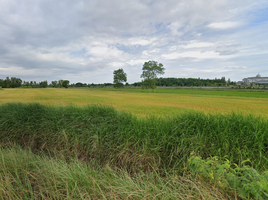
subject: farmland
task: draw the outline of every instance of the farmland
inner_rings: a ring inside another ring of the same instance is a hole
[[[90,104],[94,104],[111,106],[117,109],[129,112],[138,116],[146,116],[151,115],[164,116],[168,116],[192,110],[201,111],[207,113],[223,113],[225,114],[233,112],[247,114],[252,114],[262,116],[268,116],[268,92],[259,90],[215,90],[187,89],[159,89],[153,94],[151,90],[131,89],[124,89],[121,91],[114,89],[98,89],[94,88],[76,89],[5,89],[0,92],[0,104],[10,102],[23,102],[21,103],[37,102],[46,105],[71,105],[84,106]]]
[[[267,107],[268,95],[267,91],[247,90],[193,90],[179,89],[173,90],[159,89],[153,94],[151,90],[131,89],[124,89],[120,91],[113,89],[83,88],[85,89],[5,89],[0,91],[0,158],[0,196],[4,199],[265,199],[268,191],[268,136]]]

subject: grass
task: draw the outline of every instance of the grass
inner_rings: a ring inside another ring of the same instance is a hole
[[[251,159],[252,165],[258,169],[265,169],[268,163],[266,152],[268,144],[268,138],[267,121],[261,118],[257,118],[253,116],[246,116],[234,114],[228,115],[206,115],[202,113],[195,112],[182,114],[175,117],[166,118],[150,117],[146,119],[139,119],[129,113],[119,112],[110,107],[94,106],[90,106],[81,108],[72,106],[64,107],[49,107],[38,104],[5,104],[0,107],[0,120],[1,142],[15,142],[21,145],[40,150],[40,149],[50,151],[54,149],[64,150],[66,154],[76,153],[78,155],[84,156],[88,159],[96,159],[100,165],[105,165],[107,160],[116,164],[121,167],[134,164],[134,160],[140,159],[141,163],[147,163],[146,167],[152,165],[158,169],[178,169],[186,160],[191,151],[199,152],[202,157],[217,156],[223,157],[226,156],[232,161],[239,163],[246,159]],[[123,152],[127,159],[127,162],[119,156]],[[138,156],[132,158],[127,156],[127,154]]]
[[[179,113],[193,111],[201,111],[205,113],[216,114],[214,113],[229,114],[233,112],[247,114],[251,114],[259,116],[268,116],[268,92],[257,90],[213,90],[191,89],[157,89],[155,93],[151,93],[151,90],[131,89],[124,89],[121,92],[115,89],[96,89],[92,88],[74,89],[55,89],[50,88],[46,89],[5,89],[0,92],[0,104],[11,102],[20,102],[24,103],[37,102],[46,105],[68,105],[72,104],[80,106],[84,106],[90,104],[98,104],[112,106],[118,110],[126,111],[136,115],[144,117],[150,115],[165,116],[176,115]]]
[[[194,199],[225,199],[225,197],[218,189],[198,180],[192,179],[191,181],[188,177],[178,178],[174,173],[165,177],[160,177],[156,172],[146,173],[140,173],[133,176],[124,171],[117,169],[117,171],[107,166],[102,168],[98,167],[93,167],[74,158],[68,162],[63,159],[51,159],[45,155],[37,156],[30,151],[24,150],[14,145],[12,149],[0,149],[0,169],[0,196],[4,199]]]
[[[225,91],[213,91],[209,94],[200,95],[198,90],[193,94],[178,94],[176,89],[173,93],[148,93],[141,90],[127,90],[120,92],[113,89],[98,89],[94,90],[86,89],[3,89],[1,92],[0,119],[0,196],[4,199],[160,199],[238,199],[242,196],[246,199],[262,199],[268,192],[267,176],[268,164],[268,122],[265,116],[266,107],[260,108],[258,102],[267,102],[266,98],[241,97],[235,96],[230,97],[223,95]],[[253,102],[241,110],[236,106],[239,112],[220,112],[215,105],[233,105],[236,100],[240,106],[249,101]],[[190,106],[176,108],[174,101],[179,100]],[[233,185],[234,178],[240,184]],[[216,157],[220,160],[216,162],[212,159]],[[254,185],[253,189],[247,189],[250,185]],[[14,103],[15,100],[25,103]],[[200,168],[206,169],[205,174]],[[244,113],[243,109],[250,110]],[[171,110],[173,114],[167,115]]]

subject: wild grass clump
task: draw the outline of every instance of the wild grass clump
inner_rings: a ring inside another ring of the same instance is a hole
[[[9,143],[15,143],[27,148],[31,148],[33,152],[42,152],[52,153],[56,150],[67,157],[76,156],[81,160],[94,160],[101,166],[106,165],[108,163],[120,168],[135,172],[136,169],[149,170],[153,168],[161,171],[177,170],[184,167],[192,150],[202,157],[217,156],[221,159],[227,156],[231,162],[241,164],[245,159],[250,159],[250,165],[259,170],[267,169],[268,163],[268,153],[267,149],[268,145],[268,122],[264,119],[255,117],[250,115],[246,116],[234,113],[229,115],[207,115],[202,113],[194,112],[178,115],[176,117],[168,118],[149,117],[146,119],[139,119],[129,113],[119,112],[110,107],[100,106],[90,106],[79,108],[74,106],[60,107],[50,107],[37,104],[5,104],[0,107],[0,129],[1,135],[0,142],[2,146]]]
[[[132,177],[126,172],[122,170],[114,170],[108,166],[94,168],[90,165],[86,163],[81,163],[77,158],[72,158],[68,163],[62,159],[52,159],[44,155],[40,156],[35,155],[30,151],[23,150],[19,147],[13,145],[11,149],[0,149],[0,193],[1,199],[93,199],[205,199],[226,199],[227,196],[222,194],[217,188],[203,182],[185,177],[179,177],[173,174],[161,178],[156,172],[146,173],[141,172]]]

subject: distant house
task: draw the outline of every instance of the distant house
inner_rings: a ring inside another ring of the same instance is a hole
[[[261,75],[259,73],[255,76],[257,77],[252,77],[244,78],[243,80],[243,84],[245,85],[249,85],[254,84],[252,85],[261,84],[268,84],[268,77],[261,77]]]

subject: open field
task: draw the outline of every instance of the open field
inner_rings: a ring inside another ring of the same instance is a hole
[[[168,115],[168,116],[192,110],[201,111],[208,113],[229,113],[233,112],[247,114],[251,114],[263,116],[268,116],[268,92],[259,90],[216,90],[188,89],[157,89],[155,93],[151,93],[151,90],[131,89],[124,89],[121,91],[114,89],[77,88],[61,89],[56,89],[48,88],[46,89],[4,89],[0,91],[0,104],[11,102],[21,102],[23,103],[36,102],[47,105],[67,105],[72,104],[80,106],[91,104],[98,104],[112,106],[118,110],[122,110],[130,112],[138,116],[156,115],[160,116]]]
[[[151,90],[127,89],[120,91],[113,89],[94,89],[90,88],[72,89],[48,89],[4,89],[0,91],[0,198],[5,199],[205,199],[268,199],[268,127],[267,114],[268,92],[253,90],[217,90],[183,89],[173,90],[159,89],[153,94]]]

